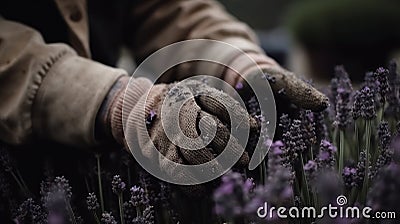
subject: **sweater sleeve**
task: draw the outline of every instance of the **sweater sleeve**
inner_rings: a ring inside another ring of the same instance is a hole
[[[97,143],[94,134],[95,118],[102,102],[111,86],[120,76],[125,74],[124,70],[114,69],[78,56],[74,50],[65,44],[46,44],[39,33],[33,29],[18,23],[0,19],[0,140],[14,145],[27,143],[34,138],[41,138],[80,147],[93,145]]]
[[[168,59],[163,59],[162,64],[167,60],[174,60],[174,56],[181,54],[193,54],[193,57],[217,59],[229,67],[234,67],[235,72],[243,73],[254,69],[254,60],[258,66],[279,66],[276,62],[267,56],[259,46],[256,36],[252,30],[245,24],[241,22],[226,12],[224,8],[217,2],[213,0],[142,0],[132,9],[131,18],[126,24],[127,42],[139,63],[156,51],[170,44],[180,41],[198,39],[203,39],[220,41],[226,43],[225,47],[219,44],[193,45],[186,49],[182,49],[176,54],[170,54]],[[233,85],[237,77],[231,77],[235,75],[223,66],[204,62],[197,62],[189,65],[185,63],[177,67],[177,69],[169,73],[168,78],[162,81],[175,81],[197,73],[219,76]]]

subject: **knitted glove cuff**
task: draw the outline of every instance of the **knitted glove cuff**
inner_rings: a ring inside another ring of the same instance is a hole
[[[137,78],[133,79],[122,88],[119,91],[114,102],[111,106],[111,110],[109,118],[111,131],[113,137],[118,143],[123,144],[124,142],[123,120],[127,119],[130,112],[134,107],[142,96],[146,95],[145,93],[150,89],[152,85],[151,81],[145,78]]]

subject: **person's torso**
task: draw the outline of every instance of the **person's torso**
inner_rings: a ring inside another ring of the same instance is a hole
[[[92,59],[101,63],[111,66],[115,65],[119,55],[119,51],[124,39],[123,27],[131,9],[135,1],[131,0],[117,0],[113,1],[103,0],[87,0],[87,10],[89,30],[89,42]],[[69,44],[69,30],[54,0],[4,0],[0,2],[0,15],[6,19],[24,24],[33,28],[40,32],[47,44],[60,42]],[[78,17],[75,19],[83,19]]]

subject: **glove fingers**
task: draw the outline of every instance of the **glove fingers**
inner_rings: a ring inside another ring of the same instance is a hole
[[[268,68],[263,71],[273,79],[270,79],[271,86],[274,92],[283,91],[288,99],[293,103],[299,107],[306,109],[310,109],[314,111],[320,111],[325,109],[328,105],[328,98],[323,94],[313,87],[307,83],[306,83],[297,77],[292,73],[284,69],[280,68]]]
[[[228,95],[222,92],[212,88],[208,88],[207,91],[203,92],[197,99],[202,109],[213,115],[217,116],[223,122],[230,125],[235,128],[243,128],[258,129],[258,122],[247,113],[247,112],[238,102]],[[227,110],[224,105],[224,104],[228,107],[231,112],[232,120]],[[232,121],[236,122],[231,124],[231,120]]]
[[[230,132],[226,126],[214,116],[207,113],[208,112],[200,111],[200,120],[203,120],[203,128],[206,133],[214,129],[212,126],[216,124],[217,127],[216,134],[210,143],[211,148],[213,149],[214,153],[219,155],[221,153],[225,150],[230,150],[232,158],[236,158],[241,157],[237,163],[238,166],[246,166],[249,162],[249,158],[248,154],[239,143],[239,142],[235,137],[230,134]],[[213,119],[213,122],[207,122],[206,123],[207,119]]]
[[[169,176],[178,181],[184,180],[188,180],[192,182],[197,182],[198,180],[195,173],[191,170],[185,167],[180,166],[177,164],[192,164],[191,162],[186,160],[182,155],[180,149],[171,142],[165,134],[161,133],[160,132],[157,147],[161,154],[158,158],[159,158],[159,163],[161,171],[165,172]]]

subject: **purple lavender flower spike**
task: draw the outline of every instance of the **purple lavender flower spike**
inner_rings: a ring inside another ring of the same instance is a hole
[[[284,133],[283,138],[286,141],[282,143],[286,144],[285,145],[285,149],[284,151],[286,163],[292,163],[298,158],[299,154],[304,152],[307,148],[307,146],[304,140],[301,128],[301,121],[299,120],[293,120],[293,121],[288,132]]]
[[[352,107],[352,114],[353,120],[357,120],[360,116],[361,118],[362,102],[362,95],[360,91],[356,91],[354,95],[354,101]]]
[[[302,125],[303,135],[307,148],[311,149],[310,148],[316,143],[316,135],[315,128],[314,115],[312,111],[310,110],[304,110],[300,111],[300,117]]]
[[[133,206],[137,207],[136,206],[144,205],[145,203],[145,196],[144,189],[140,187],[136,186],[134,186],[130,189],[131,195],[130,202]]]
[[[345,129],[351,122],[350,118],[352,114],[351,115],[350,95],[346,95],[341,92],[337,92],[340,93],[337,95],[336,102],[336,106],[335,108],[336,112],[334,124],[335,125],[340,129]],[[338,89],[341,90],[343,89]]]
[[[399,118],[400,110],[400,76],[397,72],[397,64],[393,59],[389,64],[389,73],[388,77],[390,89],[391,91],[388,92],[387,97],[388,106],[386,110],[385,109],[385,113],[389,114],[397,118]]]
[[[369,177],[371,180],[375,178],[382,168],[389,164],[392,160],[393,151],[390,147],[391,139],[391,134],[389,130],[389,126],[387,122],[383,121],[379,124],[377,134],[378,132],[379,146],[379,154],[377,159],[375,163],[371,168],[370,170]]]
[[[379,68],[378,68],[374,74],[375,77],[377,82],[377,92],[379,93],[381,106],[384,106],[385,100],[387,95],[390,91],[390,88],[388,80],[388,76],[389,72],[388,70],[381,67]]]
[[[99,205],[97,197],[93,191],[91,194],[90,192],[88,196],[87,197],[87,201],[86,199],[88,209],[89,211],[96,212],[100,207],[100,205]]]
[[[146,207],[143,212],[143,218],[144,224],[153,224],[154,222],[154,211],[153,206],[150,206],[150,205]]]
[[[345,167],[343,170],[342,175],[344,184],[346,188],[350,189],[355,186],[356,186],[355,179],[356,174],[357,176],[357,169],[353,167]]]
[[[364,77],[364,82],[362,86],[365,87],[365,86],[369,87],[372,91],[375,91],[377,89],[378,83],[374,74],[374,72],[366,72],[365,76]]]
[[[126,187],[126,185],[122,180],[120,176],[121,175],[116,175],[113,177],[112,184],[112,189],[113,193],[117,194],[119,194],[117,195],[122,194]]]
[[[351,115],[351,104],[350,106],[352,93],[353,92],[352,85],[348,75],[343,66],[335,66],[335,78],[333,79],[335,83],[335,88],[336,88],[334,97],[335,115],[335,123],[340,129],[344,129],[350,124],[351,120],[349,119]]]
[[[72,189],[70,185],[69,186],[69,181],[63,176],[59,177],[56,177],[52,183],[48,187],[47,192],[45,192],[44,197],[45,206],[49,209],[52,209],[55,205],[59,205],[60,203],[64,204],[69,202],[72,196]]]
[[[253,116],[260,115],[261,113],[261,111],[258,100],[257,99],[255,96],[252,96],[246,103],[246,108],[247,108],[250,115]]]
[[[360,116],[363,118],[367,120],[370,120],[376,117],[375,101],[374,97],[375,98],[373,93],[369,87],[364,87],[360,92],[358,97],[356,98],[355,99],[355,104],[359,104],[360,106]]]
[[[354,183],[354,186],[359,187],[361,187],[363,184],[365,176],[366,162],[366,155],[364,151],[362,151],[359,156],[359,160],[356,167],[356,172],[357,172],[353,179]]]
[[[47,217],[46,213],[43,211],[42,207],[35,203],[35,201],[31,198],[29,198],[23,202],[20,206],[17,211],[17,216],[15,219],[19,221],[17,222],[24,223],[28,223],[43,224],[47,223],[46,217]]]
[[[315,178],[315,173],[317,172],[318,166],[317,162],[316,162],[313,160],[309,160],[304,166],[304,171],[308,180],[309,181],[310,181]]]
[[[352,87],[350,79],[348,74],[345,70],[344,66],[340,65],[341,66],[336,66],[334,70],[334,76],[331,81],[331,101],[335,107],[335,108],[339,107],[337,105],[337,96],[341,95],[340,96],[344,102],[341,103],[346,103],[352,92]]]
[[[328,128],[325,122],[325,114],[326,112],[322,111],[324,112],[314,112],[315,129],[317,140],[317,142],[319,142],[324,139],[327,139],[328,137]]]
[[[291,123],[291,119],[290,119],[288,114],[282,114],[279,120],[279,126],[282,130],[283,133],[287,132],[288,131],[289,131]]]
[[[317,156],[316,160],[318,164],[318,168],[319,167],[323,169],[327,169],[331,170],[334,169],[335,161],[335,155],[337,151],[336,147],[330,142],[326,140],[322,140],[320,146],[320,151],[318,155]]]
[[[389,125],[388,122],[384,121],[382,121],[379,125],[377,130],[379,142],[379,146],[381,150],[385,150],[389,148],[390,143],[391,139],[391,134],[389,129]]]
[[[252,189],[252,185],[250,180],[244,180],[243,176],[239,173],[228,171],[221,179],[221,184],[214,192],[213,197],[215,204],[214,212],[219,215],[225,218],[233,218],[238,217],[244,215],[244,208],[246,204],[250,197],[250,193]]]
[[[105,224],[117,224],[117,223],[114,217],[111,212],[104,212],[102,215],[101,221]]]

